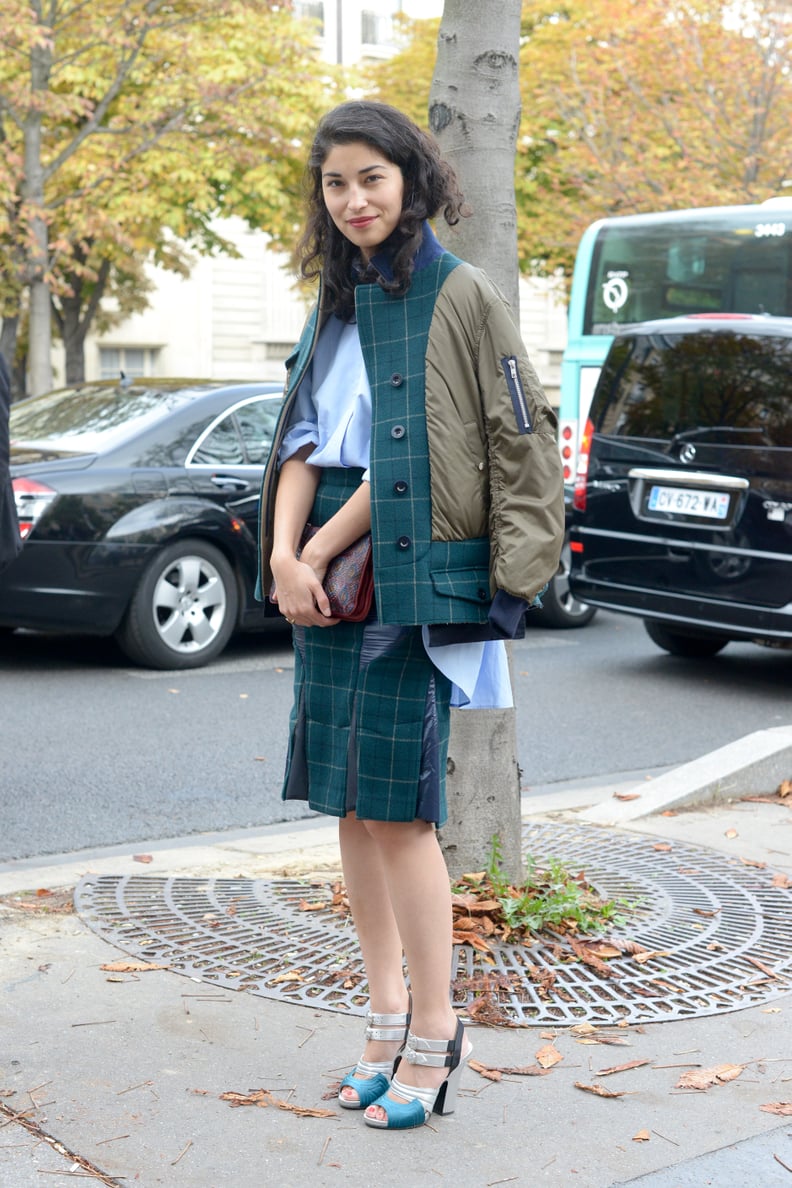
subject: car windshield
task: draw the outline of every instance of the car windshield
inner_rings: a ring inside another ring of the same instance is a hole
[[[86,385],[78,388],[61,390],[25,400],[10,407],[10,435],[12,445],[39,448],[56,446],[61,451],[80,453],[96,453],[110,449],[158,421],[189,398],[189,391],[183,388],[172,390],[139,386]]]
[[[704,440],[732,445],[792,447],[792,337],[702,331],[688,334],[669,333],[626,336],[614,341],[599,382],[591,415],[597,431],[608,436],[680,441]]]

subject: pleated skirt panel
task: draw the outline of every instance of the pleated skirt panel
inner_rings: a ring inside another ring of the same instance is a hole
[[[423,644],[420,626],[398,626],[378,623],[375,608],[366,623],[342,623],[326,628],[294,628],[295,668],[294,694],[283,799],[307,801],[313,810],[340,817],[354,811],[360,819],[404,821],[423,819],[440,826],[446,819],[445,781],[449,731],[451,683],[430,661]],[[311,515],[311,523],[323,524],[360,483],[362,471],[325,469]]]

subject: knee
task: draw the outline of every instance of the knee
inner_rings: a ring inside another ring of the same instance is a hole
[[[379,847],[392,849],[412,845],[417,841],[434,832],[433,827],[430,823],[417,820],[406,822],[371,820],[361,822],[372,839]]]

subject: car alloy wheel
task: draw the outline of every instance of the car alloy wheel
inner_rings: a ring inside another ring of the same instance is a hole
[[[212,545],[198,540],[175,542],[158,554],[148,567],[133,597],[126,617],[118,634],[118,642],[131,659],[147,667],[163,669],[179,669],[199,667],[215,657],[223,650],[236,624],[238,604],[237,586],[233,570],[224,555]]]

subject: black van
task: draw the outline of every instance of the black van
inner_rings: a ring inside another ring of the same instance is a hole
[[[792,647],[792,319],[756,315],[699,315],[642,323],[624,330],[614,339],[596,388],[586,429],[574,496],[570,585],[575,596],[591,605],[641,616],[653,642],[675,655],[711,656],[735,639]]]

